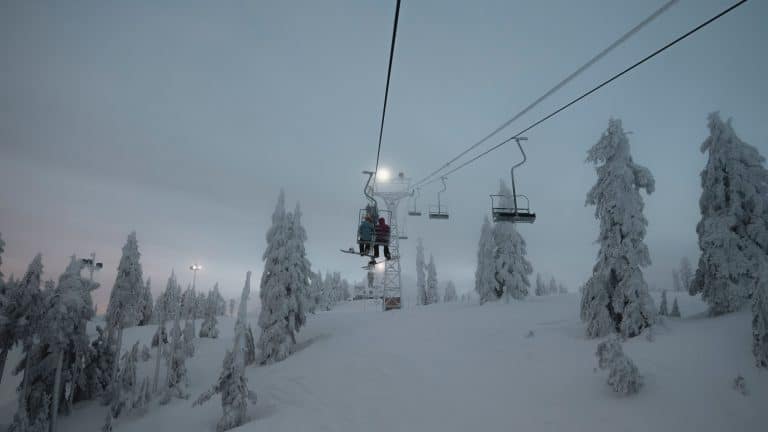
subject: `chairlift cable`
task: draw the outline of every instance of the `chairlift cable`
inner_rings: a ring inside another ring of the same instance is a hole
[[[537,106],[547,98],[553,94],[600,60],[613,50],[622,44],[643,28],[665,12],[680,0],[670,0],[611,44],[589,60],[538,98],[508,120],[503,123],[481,139],[469,147],[428,175],[415,183],[414,186],[421,185],[471,151],[484,143]]]
[[[463,168],[517,138],[575,104],[581,101],[617,79],[661,53],[722,17],[748,1],[749,0],[741,0],[711,18],[682,35],[635,63],[616,74],[554,111],[530,125],[514,135],[497,144],[442,175],[442,177],[446,177]],[[419,185],[422,187],[435,182],[441,178],[436,178]]]
[[[388,97],[394,52],[398,25],[401,0],[396,0],[396,6],[390,51],[384,99],[383,107],[381,117],[380,129],[378,139],[378,146],[376,160],[376,164],[374,172],[373,185],[375,185],[376,179],[376,174],[378,171],[382,141]]]

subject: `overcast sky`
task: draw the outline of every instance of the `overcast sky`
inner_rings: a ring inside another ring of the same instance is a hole
[[[20,275],[36,252],[43,252],[46,277],[57,278],[72,253],[84,255],[94,250],[105,265],[96,302],[104,305],[127,233],[137,230],[144,271],[158,291],[174,268],[183,282],[191,281],[190,263],[202,263],[197,287],[207,288],[218,280],[227,297],[240,291],[246,270],[261,271],[267,225],[280,188],[284,188],[289,209],[300,201],[308,234],[308,256],[317,270],[340,270],[350,279],[362,279],[361,259],[338,251],[352,245],[358,206],[363,205],[361,170],[373,168],[395,1],[372,0],[324,1],[45,1],[3,0],[0,4],[0,232],[7,243],[2,272]],[[714,109],[731,118],[740,137],[768,156],[767,1],[752,1],[612,85],[528,133],[529,163],[519,170],[519,191],[528,195],[538,218],[534,225],[521,227],[535,271],[554,275],[574,290],[589,277],[595,257],[598,225],[584,199],[595,178],[594,168],[584,163],[587,149],[598,140],[611,116],[622,118],[636,162],[648,166],[656,177],[657,192],[645,198],[652,266],[644,272],[651,285],[671,286],[670,270],[685,254],[695,263],[698,253],[695,230],[698,219],[699,174],[706,160],[698,149],[707,134],[706,115]],[[489,132],[663,4],[664,0],[593,0],[491,1],[403,0],[381,164],[418,179]],[[416,236],[422,236],[428,253],[434,254],[440,280],[454,279],[460,291],[471,290],[480,225],[500,180],[520,157],[513,147],[505,147],[450,177],[444,200],[452,212],[450,221],[407,220],[409,239],[401,244],[405,280],[413,279]],[[734,0],[684,0],[500,136],[512,133],[725,8]],[[423,191],[423,204],[434,202],[438,184]]]

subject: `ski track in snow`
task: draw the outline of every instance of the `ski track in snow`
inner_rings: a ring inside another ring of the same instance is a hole
[[[371,305],[353,301],[313,316],[299,335],[298,350],[286,360],[272,365],[247,367],[250,388],[258,394],[258,403],[248,409],[252,421],[234,430],[302,431],[469,431],[605,431],[759,431],[768,421],[768,373],[755,368],[751,353],[750,314],[746,311],[715,318],[701,318],[706,305],[686,294],[669,292],[670,303],[677,296],[684,319],[666,321],[655,328],[653,343],[643,335],[624,343],[624,351],[636,362],[645,381],[639,394],[628,397],[615,396],[606,383],[606,371],[595,372],[597,340],[585,339],[583,325],[578,319],[579,294],[530,298],[526,301],[483,305],[441,304],[383,313]],[[143,432],[159,430],[214,431],[221,412],[219,396],[200,407],[192,408],[192,401],[217,380],[225,350],[232,346],[234,320],[228,317],[219,319],[220,339],[196,339],[196,355],[186,363],[191,377],[190,400],[175,400],[161,408],[154,399],[148,413],[119,419],[113,424],[115,432]],[[106,408],[94,401],[76,405],[72,415],[60,418],[60,432],[98,430],[106,415]],[[9,424],[16,406],[14,389],[19,377],[7,373],[0,387],[0,429]],[[137,340],[148,345],[155,326],[127,329],[124,335],[126,350]],[[743,396],[732,389],[732,380],[739,374],[744,375],[750,395]],[[155,350],[151,361],[139,363],[139,377],[152,376]],[[9,355],[8,370],[16,363],[20,355],[16,350]]]

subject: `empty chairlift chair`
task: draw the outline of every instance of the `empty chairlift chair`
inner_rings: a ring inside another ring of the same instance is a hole
[[[436,206],[430,206],[429,211],[429,219],[444,220],[449,219],[449,215],[447,207],[441,205],[441,193],[447,191],[447,186],[445,181],[446,177],[440,177],[443,184],[443,189],[437,193],[438,202]]]
[[[511,175],[512,191],[512,196],[500,195],[491,195],[492,213],[493,222],[531,223],[535,222],[536,214],[531,211],[528,197],[524,195],[516,193],[516,188],[514,174],[514,169],[524,164],[527,159],[526,155],[520,143],[523,140],[527,140],[527,138],[522,137],[514,139],[518,146],[523,157],[522,161],[512,167],[510,171]],[[524,199],[525,205],[521,205]]]

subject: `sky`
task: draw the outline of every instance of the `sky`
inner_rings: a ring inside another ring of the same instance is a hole
[[[2,272],[20,276],[36,252],[42,252],[47,278],[57,278],[71,255],[85,256],[94,250],[105,268],[95,277],[102,285],[94,300],[104,308],[125,239],[132,230],[137,231],[144,272],[159,292],[173,269],[184,284],[192,280],[189,264],[199,262],[198,289],[207,289],[218,281],[226,297],[236,297],[248,269],[260,274],[266,233],[279,190],[284,189],[289,210],[299,201],[308,235],[307,252],[315,270],[338,270],[351,280],[363,279],[363,259],[338,252],[353,245],[359,207],[364,205],[362,171],[374,168],[395,1],[283,1],[43,1],[3,0],[0,4],[0,232],[6,243]],[[715,110],[732,119],[737,135],[768,156],[768,66],[764,42],[768,36],[768,2],[752,1],[527,134],[528,162],[517,171],[518,190],[530,197],[537,223],[520,227],[535,271],[558,278],[573,291],[588,278],[595,260],[598,224],[584,198],[595,180],[594,167],[585,163],[586,151],[597,141],[612,117],[621,118],[628,132],[634,160],[652,170],[658,190],[645,198],[652,265],[644,273],[651,286],[671,289],[671,271],[685,255],[696,264],[699,176],[706,160],[698,148],[707,135],[706,115]],[[665,1],[543,0],[539,2],[403,0],[380,164],[414,179],[421,178],[498,126],[662,5]],[[480,226],[501,178],[508,179],[510,166],[521,159],[515,147],[506,146],[449,177],[443,199],[452,214],[447,222],[401,216],[410,237],[401,243],[401,262],[406,285],[414,279],[416,238],[422,236],[427,254],[434,254],[439,280],[454,280],[460,293],[472,289]],[[732,0],[682,0],[669,11],[490,142],[496,143],[727,7]],[[419,206],[436,203],[437,183],[422,190]]]

